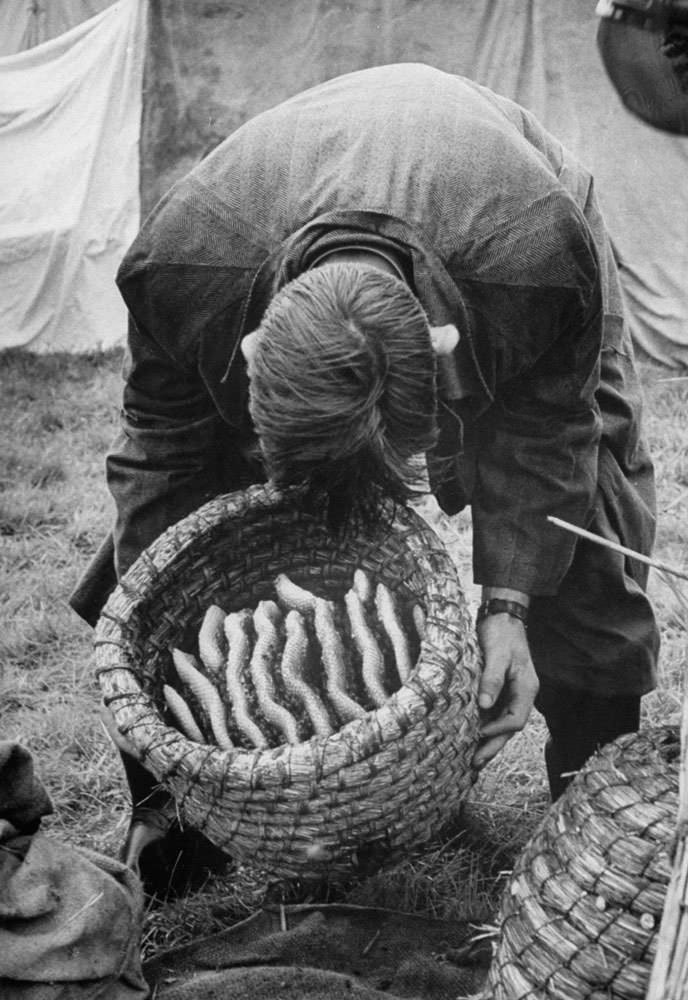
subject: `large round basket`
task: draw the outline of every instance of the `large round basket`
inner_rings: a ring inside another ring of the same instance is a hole
[[[668,885],[671,875],[671,851],[676,829],[681,748],[678,728],[661,727],[621,737],[601,750],[585,766],[546,817],[519,859],[505,890],[498,919],[499,935],[484,997],[497,1000],[645,1000]]]
[[[95,631],[95,660],[102,691],[121,734],[176,801],[181,819],[229,854],[284,877],[347,874],[361,857],[396,856],[400,849],[433,837],[457,811],[474,778],[469,764],[477,741],[476,683],[480,664],[471,623],[452,560],[438,536],[412,508],[397,509],[392,524],[372,534],[352,529],[334,537],[318,517],[299,508],[298,495],[261,485],[217,498],[169,529],[137,560],[108,601]],[[221,749],[192,742],[164,721],[162,688],[172,674],[171,647],[185,648],[212,602],[229,611],[254,606],[271,593],[276,573],[285,572],[296,582],[334,600],[341,597],[359,567],[403,598],[419,602],[426,614],[426,629],[414,671],[384,705],[330,735],[268,750]]]

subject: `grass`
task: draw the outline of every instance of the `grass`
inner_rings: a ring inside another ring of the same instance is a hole
[[[12,350],[0,355],[0,709],[2,738],[21,741],[34,755],[36,766],[56,809],[43,826],[55,836],[111,855],[117,852],[126,830],[128,799],[120,764],[98,718],[99,689],[91,667],[91,630],[69,610],[66,599],[111,522],[114,510],[102,477],[104,454],[116,432],[121,387],[119,351],[89,356],[35,356]],[[441,841],[414,852],[400,864],[348,886],[345,896],[350,902],[399,908],[431,916],[490,922],[506,871],[549,805],[541,750],[546,731],[538,714],[481,776],[468,801],[461,829],[450,830]],[[660,513],[656,557],[685,568],[688,533],[688,381],[663,381],[662,372],[645,368],[646,431],[657,466]],[[215,877],[193,895],[150,908],[145,920],[143,947],[145,956],[221,928],[249,914],[268,898],[288,898],[299,888],[274,885],[257,873],[243,867],[227,878]],[[685,660],[685,611],[678,593],[653,571],[650,583],[663,637],[658,689],[644,700],[643,714],[645,722],[678,721]],[[470,583],[471,530],[467,516],[448,519],[430,503],[426,509],[456,560],[472,605],[477,591]]]

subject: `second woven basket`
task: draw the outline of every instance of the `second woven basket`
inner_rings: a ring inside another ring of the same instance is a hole
[[[552,807],[519,858],[503,894],[498,920],[499,937],[483,1000],[645,1000],[667,889],[671,875],[671,849],[676,829],[681,748],[678,727],[659,727],[618,738],[598,752],[583,768],[556,804]]]
[[[371,535],[353,529],[334,538],[318,515],[300,510],[298,496],[261,485],[216,499],[168,530],[139,558],[108,601],[95,632],[96,667],[104,697],[118,727],[145,765],[175,797],[181,818],[230,855],[285,877],[346,874],[361,856],[397,856],[401,849],[427,841],[456,813],[474,778],[470,765],[478,737],[476,690],[480,664],[473,627],[451,558],[437,534],[410,508],[397,509],[393,523]],[[192,742],[166,723],[162,687],[172,675],[170,647],[186,648],[211,602],[229,611],[253,606],[271,594],[276,574],[286,572],[296,582],[332,599],[341,598],[358,567],[388,586],[400,599],[417,601],[426,613],[426,629],[414,672],[383,706],[344,726],[332,736],[268,750],[224,750]]]

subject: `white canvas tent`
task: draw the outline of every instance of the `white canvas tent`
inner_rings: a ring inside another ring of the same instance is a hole
[[[120,343],[126,331],[126,314],[113,280],[119,260],[136,233],[139,220],[139,142],[145,33],[144,5],[137,0],[124,0],[49,40],[0,59],[0,347],[23,346],[39,352],[96,350]],[[36,37],[36,24],[26,3],[0,3],[0,38],[20,45]],[[57,2],[48,6],[53,18],[42,25],[44,30],[66,26],[68,9]],[[94,4],[71,4],[71,13],[76,17]],[[21,6],[26,17],[11,17]]]
[[[688,367],[688,139],[656,131],[627,113],[606,77],[596,47],[595,0],[391,0],[214,0],[124,0],[109,6],[96,0],[0,0],[0,38],[13,54],[0,55],[0,347],[20,345],[36,351],[88,351],[121,341],[126,320],[113,283],[117,264],[139,223],[138,190],[145,213],[167,187],[248,117],[321,80],[366,65],[420,60],[474,78],[531,109],[594,172],[599,196],[623,266],[622,275],[639,356],[673,368]]]

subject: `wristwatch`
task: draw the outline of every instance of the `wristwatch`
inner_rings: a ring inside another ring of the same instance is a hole
[[[486,617],[497,614],[504,613],[518,619],[527,625],[528,609],[526,606],[517,601],[498,598],[490,598],[482,603],[478,609],[476,617],[476,624],[480,624]]]

